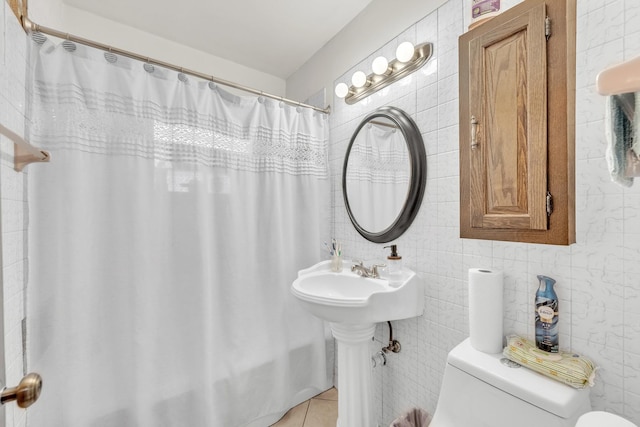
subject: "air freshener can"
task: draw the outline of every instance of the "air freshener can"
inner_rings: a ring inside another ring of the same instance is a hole
[[[538,275],[539,287],[536,293],[535,304],[535,339],[537,348],[550,353],[559,353],[558,303],[558,298],[553,288],[555,280],[546,276]]]

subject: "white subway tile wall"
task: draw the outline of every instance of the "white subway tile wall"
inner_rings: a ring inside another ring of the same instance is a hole
[[[23,376],[23,345],[22,322],[24,315],[24,293],[26,257],[26,203],[25,174],[13,171],[13,143],[0,135],[0,209],[2,232],[2,270],[4,330],[5,370],[6,385],[12,386],[17,384]],[[25,117],[27,50],[27,39],[15,16],[5,1],[0,9],[0,21],[3,27],[0,36],[0,122],[4,125],[20,135],[24,135],[26,121]],[[13,404],[5,406],[6,427],[22,427],[26,425],[26,411]]]
[[[331,120],[332,129],[330,155],[333,180],[334,235],[342,241],[347,258],[381,260],[387,255],[382,246],[365,241],[351,225],[345,210],[341,188],[342,160],[353,131],[366,113],[384,105],[393,105],[404,109],[413,117],[421,131],[426,147],[428,168],[426,192],[419,214],[410,229],[396,242],[407,266],[417,271],[425,282],[425,314],[420,318],[394,322],[394,337],[402,342],[402,353],[389,355],[387,366],[374,370],[376,406],[380,425],[387,425],[404,410],[414,405],[435,411],[447,353],[468,335],[467,270],[471,267],[485,266],[503,269],[505,276],[505,331],[533,338],[533,303],[538,273],[555,277],[560,300],[561,346],[592,358],[600,367],[592,396],[593,408],[621,414],[640,425],[640,182],[628,189],[619,188],[609,180],[605,158],[604,121],[605,99],[595,92],[595,77],[602,67],[640,55],[640,4],[637,0],[577,1],[576,181],[577,243],[569,247],[501,242],[466,240],[459,239],[458,90],[458,38],[470,23],[470,0],[451,0],[335,80],[347,81],[356,69],[367,71],[372,59],[381,54],[393,57],[395,46],[406,39],[418,43],[431,40],[435,46],[434,58],[418,72],[353,106],[336,99]],[[388,334],[386,324],[378,326],[372,352],[387,344]],[[518,0],[502,0],[502,10],[517,4]]]

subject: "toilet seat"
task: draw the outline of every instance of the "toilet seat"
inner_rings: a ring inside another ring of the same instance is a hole
[[[589,412],[581,416],[578,420],[575,427],[600,427],[604,426],[611,427],[638,427],[638,426],[623,418],[610,413],[599,411],[592,411],[594,412]]]

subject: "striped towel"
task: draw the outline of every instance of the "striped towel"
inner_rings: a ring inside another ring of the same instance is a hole
[[[537,372],[576,388],[583,388],[594,385],[595,374],[597,367],[588,359],[576,354],[563,352],[557,353],[550,353],[537,349],[534,343],[518,336],[509,336],[507,339],[507,345],[503,352],[505,357]]]

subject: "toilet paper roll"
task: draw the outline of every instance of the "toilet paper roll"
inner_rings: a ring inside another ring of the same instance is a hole
[[[503,349],[503,271],[487,268],[471,268],[469,272],[469,327],[471,344],[476,350],[492,354],[501,353]]]

